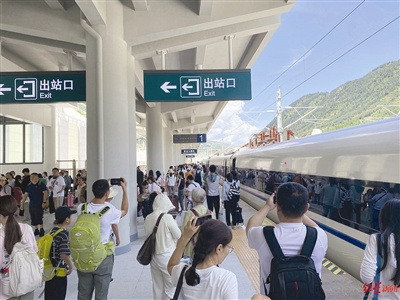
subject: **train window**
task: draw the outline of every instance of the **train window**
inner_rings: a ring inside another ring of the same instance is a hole
[[[337,178],[317,176],[305,174],[285,173],[266,170],[244,169],[237,169],[241,183],[244,187],[250,188],[268,194],[272,194],[276,186],[285,182],[296,182],[305,186],[308,192],[310,207],[310,211],[348,226],[366,233],[371,233],[375,232],[379,229],[378,218],[380,208],[385,201],[392,198],[400,198],[400,185],[395,183],[369,182],[344,178]]]

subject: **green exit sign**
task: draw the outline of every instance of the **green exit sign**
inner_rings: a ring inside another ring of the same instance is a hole
[[[218,101],[241,100],[251,100],[251,74],[249,69],[241,70],[193,70],[189,71],[181,70],[144,71],[144,100],[154,102],[183,101]]]
[[[58,71],[54,72],[0,72],[0,104],[15,104],[38,103],[71,102],[82,102],[86,101],[86,78],[85,71]]]

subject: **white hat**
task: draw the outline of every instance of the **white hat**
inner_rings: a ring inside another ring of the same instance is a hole
[[[110,190],[110,194],[109,194],[108,198],[112,198],[116,196],[117,194],[118,196],[118,190],[117,190],[112,187],[110,187],[109,192]]]

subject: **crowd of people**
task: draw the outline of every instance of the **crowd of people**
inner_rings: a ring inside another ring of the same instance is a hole
[[[34,251],[38,251],[37,243],[35,236],[43,237],[45,232],[43,226],[43,212],[48,206],[48,193],[53,197],[55,214],[54,226],[48,233],[53,238],[49,255],[54,269],[54,275],[45,282],[44,299],[48,300],[65,299],[67,294],[67,277],[76,268],[78,276],[78,299],[91,299],[94,292],[96,299],[107,299],[114,261],[114,255],[115,245],[119,245],[118,226],[119,220],[127,214],[128,208],[127,181],[122,178],[120,185],[123,193],[121,208],[117,209],[110,202],[117,192],[110,184],[108,180],[100,179],[93,183],[92,188],[94,198],[87,202],[82,191],[85,187],[86,174],[84,170],[79,172],[75,179],[69,178],[67,172],[62,173],[56,168],[52,169],[53,176],[47,178],[46,174],[30,173],[28,168],[23,170],[24,177],[19,178],[10,171],[11,176],[7,182],[2,185],[2,193],[0,197],[0,220],[3,239],[0,243],[0,251],[6,255],[0,257],[2,281],[15,279],[9,276],[9,266],[15,245],[22,241],[30,245]],[[4,288],[2,283],[0,287],[0,299],[34,299],[34,290],[16,297]],[[91,232],[99,232],[99,236],[89,235],[89,242],[95,244],[98,238],[97,247],[85,246],[85,239],[79,238],[88,231],[84,228],[95,222],[98,217],[97,229]],[[75,203],[81,202],[75,211],[66,205],[66,194],[71,193],[70,189],[72,185],[76,186]],[[29,198],[29,207],[31,226],[18,221],[18,208],[20,217],[24,215],[24,202]],[[22,197],[19,203],[9,189],[16,186],[21,188]],[[67,228],[72,222],[72,215],[78,213],[78,219],[71,229],[71,235]]]
[[[169,168],[165,176],[159,171],[150,171],[146,174],[137,168],[138,209],[143,213],[145,236],[150,236],[157,223],[155,250],[150,263],[154,299],[173,299],[177,291],[183,299],[238,299],[238,284],[236,275],[220,266],[228,255],[234,250],[232,244],[237,223],[235,209],[240,197],[240,182],[237,172],[233,171],[222,178],[215,166],[205,167],[184,165]],[[49,204],[48,194],[52,194],[55,212],[55,225],[49,232],[53,237],[52,263],[55,269],[55,276],[45,283],[45,299],[66,299],[67,277],[76,268],[78,276],[78,299],[92,299],[93,293],[96,299],[107,299],[109,286],[112,279],[115,246],[119,245],[118,222],[128,213],[129,205],[126,180],[122,178],[119,185],[123,193],[121,207],[117,208],[109,202],[118,192],[108,180],[100,179],[92,184],[93,199],[81,201],[80,197],[85,184],[85,171],[69,182],[75,192],[76,211],[67,206],[68,182],[58,169],[54,167],[51,178],[24,170],[24,177],[19,178],[10,172],[0,178],[0,223],[4,238],[0,242],[0,251],[4,253],[0,260],[3,281],[15,245],[23,240],[37,251],[35,235],[44,236],[43,211]],[[309,299],[325,299],[320,278],[323,258],[328,248],[327,234],[305,215],[310,206],[310,190],[302,184],[295,182],[286,182],[281,184],[266,201],[264,206],[249,219],[246,228],[249,247],[256,250],[260,259],[260,294],[253,295],[253,299],[290,299],[291,289],[281,290],[282,282],[303,275],[302,270],[310,276],[306,282],[297,287],[297,281],[284,283],[295,287],[292,291]],[[383,202],[378,215],[379,233],[371,235],[366,247],[360,273],[367,293],[380,293],[379,299],[400,299],[398,289],[400,279],[400,200],[392,198]],[[291,276],[276,276],[277,268],[284,272],[289,272],[283,262],[302,264],[297,260],[280,260],[278,256],[295,257],[299,254],[309,256],[313,263],[300,267],[297,275],[292,272]],[[18,207],[23,216],[25,202],[28,198],[32,227],[18,221]],[[276,210],[280,223],[274,227],[262,226],[265,217],[271,210]],[[88,226],[98,226],[99,236],[86,235]],[[15,299],[6,294],[0,284],[0,299]],[[21,188],[21,200],[16,200],[14,186]],[[34,293],[30,292],[16,299],[33,299]],[[72,223],[72,214],[79,215],[69,232],[67,228]],[[221,206],[225,209],[226,220],[220,220]],[[85,244],[87,239],[91,240],[90,251]],[[181,223],[176,222],[178,214],[182,215]],[[372,197],[384,199],[385,195]],[[384,286],[389,290],[379,290]]]

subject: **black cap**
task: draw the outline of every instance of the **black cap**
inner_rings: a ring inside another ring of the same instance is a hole
[[[62,222],[64,222],[67,217],[71,217],[69,216],[78,212],[75,210],[71,210],[69,207],[63,206],[59,207],[58,207],[55,213],[55,217],[57,221]]]

